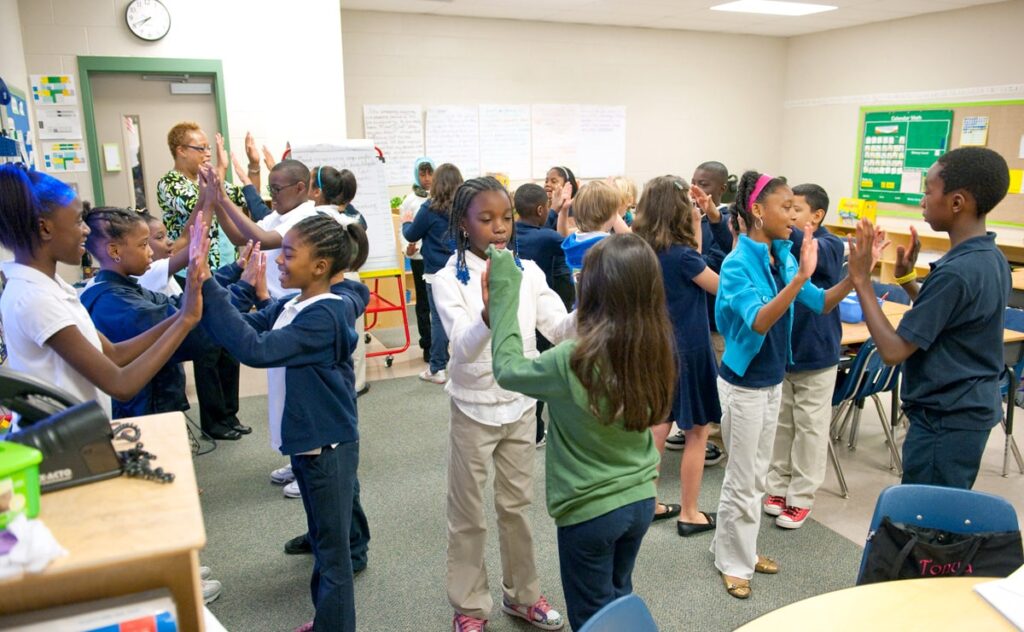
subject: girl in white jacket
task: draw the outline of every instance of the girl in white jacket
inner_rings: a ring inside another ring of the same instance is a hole
[[[457,632],[481,631],[493,607],[484,559],[486,532],[483,498],[489,467],[493,462],[495,505],[497,510],[502,567],[503,610],[542,629],[555,630],[563,626],[562,615],[552,609],[540,591],[534,557],[531,527],[527,515],[532,498],[535,451],[536,400],[499,388],[492,374],[491,335],[483,290],[486,285],[487,247],[515,247],[512,203],[508,193],[496,179],[487,177],[468,180],[457,189],[451,210],[451,230],[456,243],[456,252],[435,276],[433,287],[435,302],[452,349],[447,388],[451,404],[447,505],[448,543],[446,580],[448,596],[455,611],[452,628]],[[526,357],[537,357],[535,329],[556,344],[574,331],[574,315],[568,314],[559,296],[548,287],[543,273],[532,261],[522,261],[523,277],[518,315]]]

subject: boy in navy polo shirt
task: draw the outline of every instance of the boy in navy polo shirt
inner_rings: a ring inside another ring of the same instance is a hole
[[[912,249],[897,248],[897,279],[915,302],[895,330],[877,305],[871,283],[870,249],[873,239],[870,222],[862,221],[850,246],[849,266],[870,333],[886,364],[904,363],[903,407],[911,423],[903,448],[903,483],[921,483],[971,489],[979,470],[982,454],[991,429],[1003,418],[998,378],[1003,368],[1003,317],[1010,289],[1010,271],[1006,259],[995,244],[995,233],[986,231],[986,214],[1002,200],[1009,188],[1009,173],[1006,161],[994,151],[978,147],[963,147],[944,154],[928,171],[922,205],[924,219],[933,230],[949,233],[951,249],[931,266],[931,272],[919,287],[913,267],[920,246],[915,233]]]
[[[800,303],[794,307],[792,347],[792,361],[787,367],[782,386],[781,405],[771,462],[766,484],[767,496],[763,504],[765,513],[776,518],[776,526],[792,529],[801,527],[810,512],[816,492],[824,480],[831,413],[831,404],[840,352],[841,326],[838,309],[819,315]],[[803,184],[793,188],[794,226],[801,227],[809,223],[815,227],[814,236],[818,243],[818,262],[810,282],[819,287],[832,287],[843,278],[844,244],[822,225],[829,206],[829,198],[824,189],[816,184]],[[794,229],[791,237],[793,255],[798,258],[803,238],[802,231]]]
[[[514,203],[518,219],[515,225],[516,243],[514,247],[520,258],[534,261],[544,273],[548,284],[561,298],[567,309],[571,309],[575,298],[575,293],[571,275],[562,248],[563,237],[555,230],[546,226],[548,215],[548,199],[545,190],[538,185],[530,183],[520,186],[515,192]],[[544,443],[545,429],[542,417],[544,402],[537,401],[537,421],[536,440],[539,448]],[[550,349],[553,345],[537,331],[537,348],[539,352]]]

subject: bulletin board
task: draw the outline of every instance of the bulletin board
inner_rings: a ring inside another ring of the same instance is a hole
[[[919,203],[923,192],[924,174],[939,155],[966,144],[985,146],[1001,154],[1006,160],[1011,171],[1011,189],[1004,199],[988,216],[988,224],[1024,229],[1024,120],[1024,100],[871,107],[861,107],[855,177],[855,196],[878,201],[878,215],[920,219]],[[948,136],[944,133],[948,124]]]

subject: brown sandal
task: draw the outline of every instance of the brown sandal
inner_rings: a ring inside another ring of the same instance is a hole
[[[750,581],[720,573],[727,591],[733,597],[739,599],[748,599],[751,595],[751,590]]]
[[[759,573],[766,574],[777,574],[779,571],[779,565],[774,559],[764,556],[758,555],[754,570]]]

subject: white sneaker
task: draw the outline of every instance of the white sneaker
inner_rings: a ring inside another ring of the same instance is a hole
[[[201,583],[204,604],[208,604],[216,600],[220,595],[222,591],[222,583],[216,580],[202,580]]]
[[[666,438],[665,449],[677,451],[683,450],[685,446],[685,435],[683,430],[677,430]]]
[[[442,369],[435,373],[433,373],[429,368],[419,374],[419,379],[428,382],[436,384],[445,384],[447,380],[446,370]]]
[[[297,481],[293,481],[289,483],[283,487],[283,494],[285,498],[301,498],[301,492]]]
[[[270,479],[273,484],[280,485],[286,485],[296,479],[292,470],[292,466],[290,464],[283,467],[273,470],[270,475]]]
[[[204,566],[199,566],[199,575],[201,580],[207,580],[211,577],[212,573],[210,567]]]

